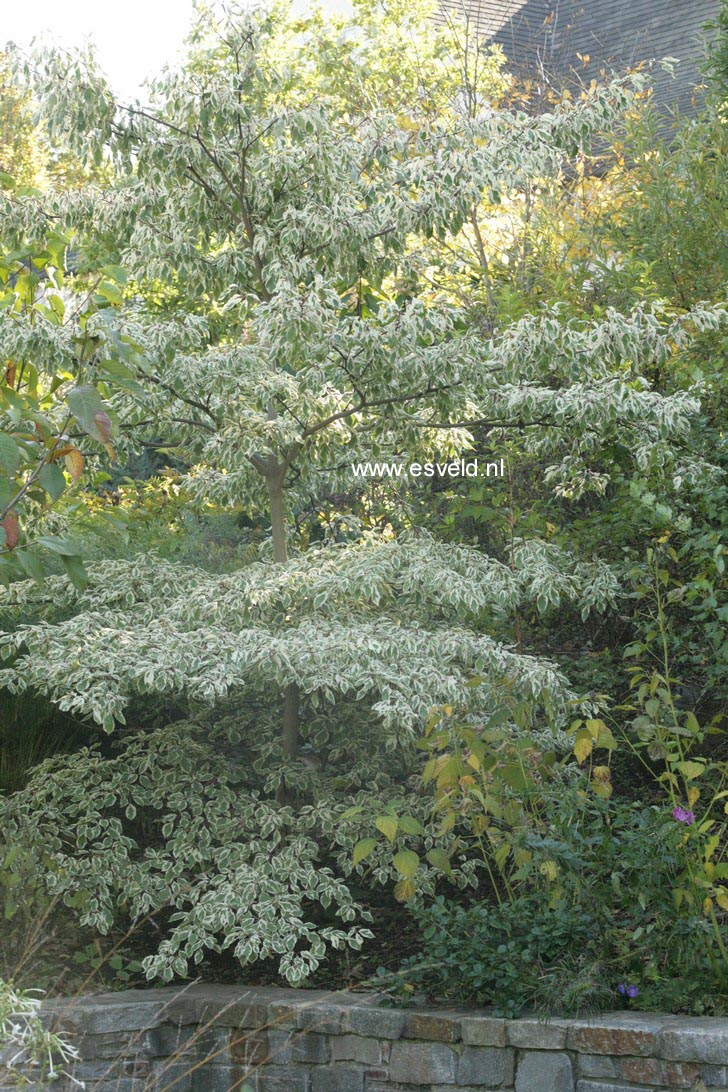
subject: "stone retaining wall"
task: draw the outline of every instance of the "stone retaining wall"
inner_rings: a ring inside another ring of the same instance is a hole
[[[375,995],[196,984],[190,987],[120,992],[44,1004],[45,1019],[79,1048],[83,1059],[72,1073],[94,1092],[234,1092],[488,1092],[495,1089],[534,1092],[656,1092],[728,1088],[728,1019],[705,1019],[624,1012],[580,1020],[499,1019],[477,1010],[415,1008],[403,1011],[379,1006]],[[79,1087],[65,1080],[51,1086],[59,1092]],[[15,1086],[0,1071],[0,1092]]]

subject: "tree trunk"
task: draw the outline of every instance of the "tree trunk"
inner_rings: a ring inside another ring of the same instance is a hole
[[[276,563],[283,564],[288,560],[287,537],[283,485],[285,468],[276,467],[266,478],[269,501],[274,558]],[[298,756],[300,739],[299,730],[300,716],[299,712],[300,694],[297,684],[291,682],[284,691],[283,717],[283,753],[286,758],[294,759]],[[291,796],[283,780],[278,795],[280,803],[290,803]]]
[[[276,563],[283,564],[288,560],[286,521],[285,514],[283,484],[284,472],[277,468],[266,477],[269,501],[274,558]]]

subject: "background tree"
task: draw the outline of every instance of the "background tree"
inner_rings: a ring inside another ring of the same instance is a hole
[[[49,552],[61,561],[69,578],[80,588],[85,580],[79,545],[65,533],[70,529],[120,532],[121,522],[78,493],[66,494],[84,475],[87,440],[93,441],[92,458],[100,445],[114,459],[111,422],[101,394],[88,378],[106,376],[107,385],[115,380],[99,363],[109,339],[108,313],[121,298],[117,281],[124,276],[119,268],[96,269],[94,276],[67,274],[72,236],[43,218],[41,192],[6,178],[0,196],[3,215],[3,249],[0,253],[0,351],[4,368],[0,391],[0,474],[0,578],[5,584],[20,575],[42,583]],[[26,213],[39,213],[40,225],[26,232]],[[115,356],[124,356],[124,344],[118,340]]]
[[[9,176],[21,178],[26,185],[32,185],[38,182],[42,170],[43,158],[37,139],[37,129],[33,122],[30,90],[20,85],[14,75],[12,59],[7,52],[0,51],[0,170]]]

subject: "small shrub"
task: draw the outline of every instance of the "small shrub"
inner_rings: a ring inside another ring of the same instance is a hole
[[[52,1082],[64,1075],[77,1087],[85,1087],[67,1073],[65,1067],[79,1058],[78,1050],[61,1037],[45,1028],[40,1017],[40,999],[34,996],[35,990],[18,992],[8,983],[0,978],[0,1053],[3,1059],[2,1064],[19,1086],[31,1083],[30,1073],[34,1081]],[[33,1088],[42,1087],[40,1083],[34,1083]],[[7,1074],[1,1074],[1,1080]]]
[[[578,953],[588,947],[597,923],[589,913],[561,898],[551,905],[539,894],[533,893],[496,906],[486,901],[478,901],[467,907],[440,897],[417,915],[422,926],[426,953],[412,964],[411,977],[439,996],[475,1001],[490,1005],[501,1015],[513,1017],[538,1003],[541,979],[565,963],[575,969],[579,959]]]
[[[485,892],[468,907],[441,898],[414,911],[422,929],[423,952],[401,970],[407,981],[435,995],[491,1005],[501,1014],[511,1017],[528,1008],[552,1014],[570,1014],[632,1004],[639,997],[639,1007],[666,1011],[723,1012],[728,1004],[728,980],[713,925],[698,906],[675,899],[676,885],[684,867],[685,844],[682,826],[665,808],[635,806],[628,803],[588,796],[578,781],[553,801],[549,834],[532,833],[524,839],[535,864],[520,892],[495,904],[492,892]]]

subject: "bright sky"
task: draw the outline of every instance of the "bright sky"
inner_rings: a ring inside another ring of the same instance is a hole
[[[68,48],[89,39],[94,43],[100,63],[120,97],[127,98],[136,95],[143,80],[156,74],[165,62],[173,61],[182,43],[191,20],[194,0],[124,0],[123,4],[96,0],[27,0],[26,4],[3,0],[0,21],[0,45],[10,40],[25,48],[35,36]],[[338,11],[348,8],[347,0],[323,0],[323,7]],[[297,7],[306,8],[305,0],[299,0]]]

